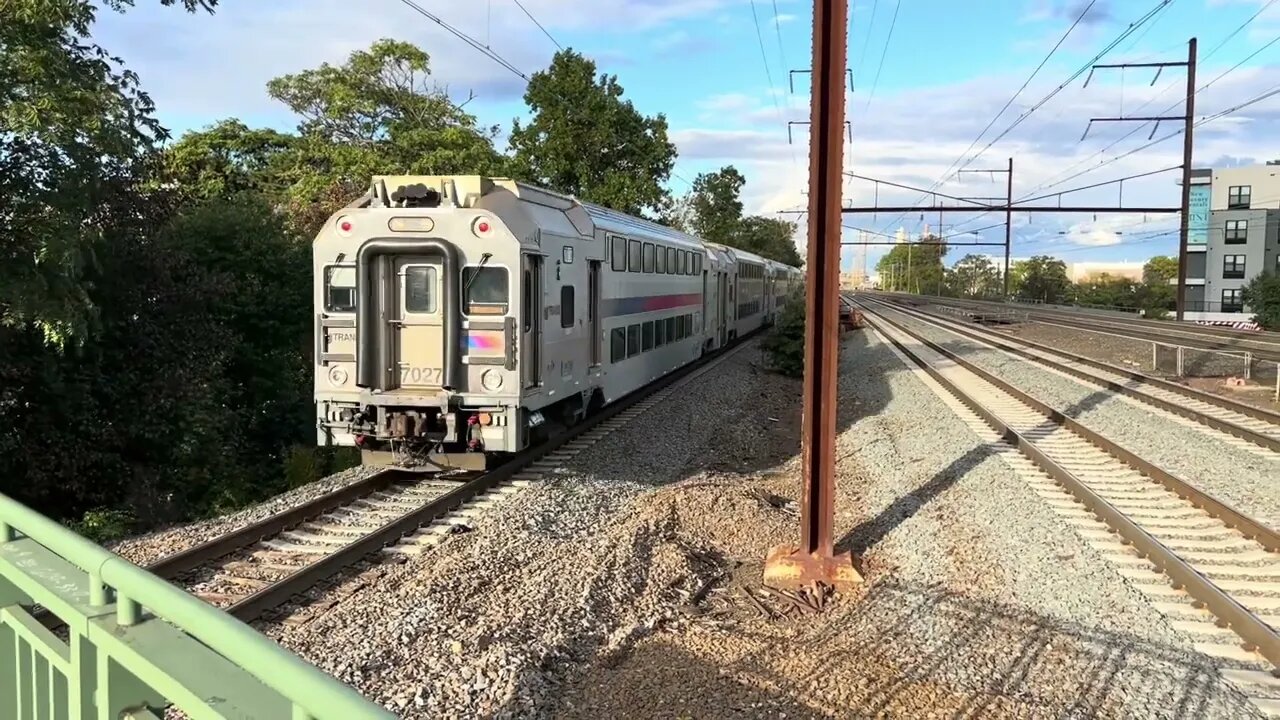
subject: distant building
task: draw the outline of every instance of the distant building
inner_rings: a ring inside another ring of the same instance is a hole
[[[1078,263],[1067,263],[1067,273],[1070,280],[1074,283],[1093,281],[1099,280],[1104,274],[1113,278],[1122,278],[1138,282],[1142,282],[1144,262],[1080,262]]]
[[[1265,270],[1280,271],[1280,161],[1270,161],[1263,165],[1216,169],[1193,169],[1191,183],[1191,209],[1189,221],[1186,303],[1186,318],[1190,320],[1240,320],[1249,313],[1243,302],[1243,287],[1254,277]]]

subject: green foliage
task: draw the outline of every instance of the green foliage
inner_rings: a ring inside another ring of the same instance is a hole
[[[804,369],[804,351],[806,324],[806,305],[804,291],[796,290],[790,294],[783,309],[774,326],[763,342],[763,346],[770,358],[771,364],[783,375],[796,378],[803,377]]]
[[[622,100],[623,90],[616,77],[602,73],[597,79],[595,62],[571,50],[562,50],[555,55],[549,68],[533,75],[523,98],[534,116],[526,126],[514,121],[510,138],[515,176],[626,213],[656,212],[663,207],[667,194],[662,185],[669,178],[675,163],[676,148],[668,139],[665,115],[647,117],[638,112],[629,100]]]
[[[980,298],[998,297],[1002,292],[1002,282],[999,270],[990,258],[981,255],[969,254],[958,260],[952,268],[948,270],[945,281],[945,285],[950,294],[961,297]]]
[[[1280,330],[1280,274],[1270,271],[1266,271],[1254,277],[1244,288],[1244,302],[1254,313],[1253,319],[1266,330]]]
[[[100,544],[120,539],[127,536],[134,531],[137,521],[130,513],[119,510],[100,508],[86,512],[80,521],[69,524],[71,528],[81,535]]]
[[[1066,265],[1063,261],[1047,256],[1034,256],[1028,260],[1018,263],[1019,271],[1016,276],[1011,271],[1011,278],[1018,277],[1017,287],[1011,286],[1011,291],[1021,300],[1036,300],[1050,304],[1066,302],[1070,297],[1071,284],[1066,273]]]
[[[1142,286],[1138,283],[1123,277],[1113,277],[1105,273],[1095,278],[1091,278],[1075,284],[1074,291],[1075,303],[1080,305],[1122,308],[1137,308],[1140,301]]]
[[[947,251],[947,245],[935,236],[925,236],[923,240],[935,243],[926,245],[900,244],[895,245],[877,262],[876,270],[880,277],[880,285],[882,289],[931,294],[937,294],[943,283],[945,273],[942,259]]]
[[[58,345],[83,340],[93,319],[94,309],[81,278],[95,260],[91,247],[101,239],[103,214],[128,203],[132,182],[153,141],[167,135],[152,116],[153,102],[139,87],[139,78],[98,45],[88,41],[98,7],[88,0],[0,0],[0,239],[0,323],[11,327],[33,324],[48,342]],[[186,9],[212,8],[216,0],[183,0]],[[118,11],[133,3],[123,0],[109,0],[107,6]]]
[[[795,224],[781,219],[758,216],[743,217],[743,205],[738,196],[746,180],[734,166],[726,166],[715,172],[700,174],[696,177],[691,190],[685,197],[664,207],[661,218],[663,222],[702,239],[744,250],[796,267],[804,263],[794,244]]]

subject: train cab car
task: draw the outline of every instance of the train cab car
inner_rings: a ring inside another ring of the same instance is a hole
[[[696,359],[704,351],[705,283],[708,254],[700,241],[669,228],[511,180],[473,176],[379,176],[368,193],[330,217],[313,242],[315,282],[315,390],[319,444],[360,446],[367,464],[426,470],[484,468],[488,457],[521,451],[550,429],[561,426]]]
[[[743,337],[765,325],[765,299],[767,259],[753,253],[733,249],[736,266],[735,288],[733,294],[736,299],[736,316],[734,337]]]

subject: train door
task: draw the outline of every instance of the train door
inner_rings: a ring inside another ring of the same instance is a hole
[[[393,340],[393,376],[386,387],[419,388],[439,388],[443,380],[443,349],[444,345],[443,318],[440,299],[443,267],[439,261],[428,258],[401,257],[396,260],[397,294],[391,321]]]
[[[594,368],[602,365],[602,353],[603,335],[600,314],[601,282],[601,261],[595,260],[589,261],[588,298],[588,320],[590,343],[590,365]]]
[[[703,318],[702,339],[702,344],[705,349],[706,346],[706,337],[709,333],[710,325],[710,319],[708,305],[708,272],[704,267],[702,274],[701,295],[702,299],[701,316]]]
[[[522,328],[520,357],[522,372],[523,387],[528,390],[541,384],[541,367],[543,288],[543,257],[526,253],[523,257],[522,280]]]

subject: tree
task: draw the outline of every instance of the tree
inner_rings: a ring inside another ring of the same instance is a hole
[[[1075,284],[1074,290],[1076,303],[1083,305],[1091,305],[1118,308],[1137,308],[1141,297],[1141,285],[1123,277],[1113,277],[1105,272],[1096,278],[1091,278]]]
[[[297,137],[269,129],[251,129],[239,120],[223,120],[205,131],[189,132],[166,150],[163,156],[163,175],[161,181],[177,187],[185,197],[199,201],[247,192],[270,193],[278,188],[272,188],[271,171],[280,156],[295,146]]]
[[[709,242],[732,245],[741,228],[743,205],[738,197],[746,179],[732,166],[726,166],[715,172],[700,174],[695,178],[688,200],[691,216],[692,234]]]
[[[676,148],[668,139],[665,115],[643,116],[629,100],[622,100],[623,90],[616,77],[602,73],[597,79],[595,63],[570,49],[557,52],[548,68],[533,75],[523,96],[534,117],[525,125],[515,120],[510,138],[515,173],[518,177],[629,214],[656,213],[668,195],[663,187],[674,166]]]
[[[1147,317],[1162,317],[1176,305],[1176,288],[1173,284],[1178,274],[1178,262],[1176,258],[1165,256],[1157,256],[1150,259],[1143,267],[1143,283],[1138,292],[1139,298],[1138,305]]]
[[[732,242],[733,246],[756,253],[764,257],[795,267],[801,267],[804,262],[797,249],[793,240],[796,230],[796,224],[782,219],[759,216],[749,216],[742,219]]]
[[[933,294],[939,293],[945,274],[942,259],[947,251],[947,246],[939,237],[929,235],[920,239],[927,244],[905,243],[895,245],[877,262],[876,270],[880,277],[880,287],[884,289]]]
[[[999,271],[990,258],[982,255],[970,254],[958,260],[948,274],[946,285],[958,296],[980,298],[998,295],[1002,289]]]
[[[1065,262],[1049,256],[1035,256],[1020,264],[1021,279],[1015,295],[1024,300],[1036,300],[1046,303],[1060,303],[1068,298],[1071,285],[1066,273]]]
[[[1267,330],[1280,330],[1280,274],[1270,271],[1266,271],[1254,277],[1244,288],[1243,301],[1254,313],[1253,320]]]
[[[152,116],[154,105],[139,86],[139,78],[89,39],[97,8],[91,0],[8,0],[0,5],[0,238],[0,324],[16,326],[34,323],[48,342],[59,345],[85,338],[94,310],[81,279],[95,259],[90,249],[103,235],[104,219],[132,201],[132,187],[153,142],[168,135]],[[217,0],[181,0],[186,10],[212,9]],[[132,3],[128,0],[108,0],[106,6],[119,12]],[[177,0],[161,0],[163,5],[173,5]]]

